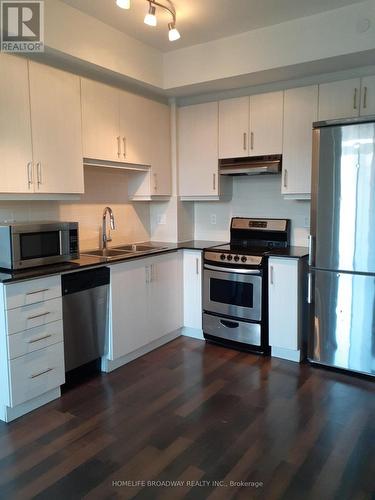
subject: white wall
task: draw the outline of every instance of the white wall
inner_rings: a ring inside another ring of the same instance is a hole
[[[205,43],[164,53],[164,89],[170,89],[230,78],[322,60],[368,51],[375,49],[375,1],[369,0],[311,16],[294,20]],[[361,22],[367,18],[370,22],[370,28],[365,31],[361,30]]]
[[[195,239],[229,241],[229,231],[231,216],[276,218],[288,218],[292,221],[291,244],[299,246],[307,246],[307,239],[310,216],[310,202],[286,200],[281,196],[280,175],[272,175],[268,176],[257,176],[233,178],[233,197],[231,202],[195,202]],[[211,215],[216,215],[216,224],[211,224]]]

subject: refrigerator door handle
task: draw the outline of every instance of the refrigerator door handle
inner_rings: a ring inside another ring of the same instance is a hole
[[[307,302],[308,304],[312,304],[312,273],[309,272],[308,275],[307,293]]]
[[[314,254],[313,256],[314,250],[314,237],[310,234],[308,237],[308,253],[309,251],[308,264],[310,266],[312,266],[314,261]]]

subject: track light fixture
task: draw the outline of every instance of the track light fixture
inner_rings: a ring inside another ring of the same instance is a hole
[[[130,9],[130,0],[116,0],[116,2],[117,6],[123,9]]]
[[[150,26],[156,26],[157,24],[157,19],[155,14],[156,12],[156,8],[152,3],[150,0],[149,5],[149,10],[144,19],[144,23]]]
[[[156,8],[158,7],[168,11],[172,18],[172,21],[168,23],[168,37],[170,41],[178,40],[181,36],[179,32],[176,27],[176,13],[175,8],[171,0],[163,0],[164,4],[156,0],[145,0],[148,2],[149,6],[148,12],[146,14],[144,19],[144,23],[148,25],[153,27],[157,26]],[[131,0],[116,0],[116,5],[123,9],[129,9]]]

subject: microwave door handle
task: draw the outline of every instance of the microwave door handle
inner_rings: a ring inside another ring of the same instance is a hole
[[[206,269],[215,271],[219,271],[238,274],[244,274],[259,275],[262,273],[258,270],[250,269],[243,269],[229,268],[211,265],[205,264],[203,269]]]

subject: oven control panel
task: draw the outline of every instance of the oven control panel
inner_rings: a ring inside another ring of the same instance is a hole
[[[220,263],[244,265],[253,266],[259,266],[262,261],[262,256],[254,256],[237,254],[206,251],[204,254],[204,259],[211,262]]]

